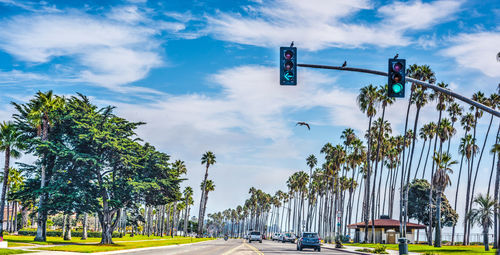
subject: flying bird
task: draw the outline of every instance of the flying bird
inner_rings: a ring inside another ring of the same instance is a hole
[[[293,47],[294,45],[294,41],[292,41],[290,47]]]
[[[309,131],[310,129],[310,125],[308,123],[304,122],[297,122],[296,127],[298,125],[302,126],[306,126],[308,129]]]
[[[397,59],[399,56],[398,52],[394,57],[394,59]]]
[[[342,66],[342,68],[346,67],[347,63],[345,60]]]

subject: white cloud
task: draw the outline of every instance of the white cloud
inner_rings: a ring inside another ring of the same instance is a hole
[[[387,28],[402,30],[411,29],[425,29],[439,23],[450,19],[458,11],[462,1],[452,0],[440,0],[432,2],[424,3],[420,0],[409,2],[396,2],[392,4],[384,6],[378,9],[379,16],[384,17]]]
[[[496,60],[496,56],[500,50],[498,46],[500,41],[500,31],[487,32],[480,32],[468,34],[464,33],[451,38],[450,42],[452,46],[442,51],[441,53],[446,56],[452,57],[459,65],[463,67],[476,69],[490,77],[500,77],[500,63]]]
[[[95,84],[118,90],[125,90],[124,85],[144,78],[151,69],[162,64],[161,56],[156,52],[159,44],[154,38],[155,30],[144,26],[133,26],[102,19],[79,13],[64,15],[50,15],[18,16],[3,22],[0,34],[0,48],[24,61],[35,63],[47,63],[58,57],[68,57],[75,61],[69,65],[81,71],[69,69],[78,80]]]
[[[405,3],[397,2],[391,5],[383,6],[378,10],[379,16],[383,17],[381,21],[369,23],[365,21],[344,21],[363,10],[368,10],[372,9],[373,4],[367,0],[341,1],[318,0],[312,1],[284,0],[275,0],[270,3],[250,8],[246,7],[248,17],[240,14],[220,12],[214,16],[207,16],[208,26],[207,31],[220,39],[237,43],[269,47],[286,44],[294,39],[300,47],[312,50],[317,50],[329,47],[362,47],[369,44],[383,47],[392,46],[405,46],[413,42],[403,34],[408,30],[425,29],[445,20],[457,12],[461,2],[455,1],[437,1],[425,4],[420,1]],[[403,12],[406,14],[397,16],[395,22],[392,14],[394,10]]]

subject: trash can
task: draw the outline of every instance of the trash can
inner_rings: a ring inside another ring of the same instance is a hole
[[[408,253],[408,246],[407,239],[403,237],[404,238],[400,238],[398,239],[399,245],[399,254],[402,255],[407,255]]]

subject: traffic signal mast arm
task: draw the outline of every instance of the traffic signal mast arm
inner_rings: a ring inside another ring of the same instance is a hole
[[[497,117],[500,117],[500,112],[486,106],[473,100],[447,89],[422,81],[418,80],[408,77],[406,77],[406,81],[418,84],[423,87],[435,90],[458,99],[464,102],[474,106],[483,110]],[[297,66],[302,67],[306,67],[320,69],[326,69],[346,71],[366,73],[378,75],[383,76],[388,76],[387,72],[384,72],[373,70],[358,68],[347,67],[335,66],[319,65],[307,64],[297,64]]]

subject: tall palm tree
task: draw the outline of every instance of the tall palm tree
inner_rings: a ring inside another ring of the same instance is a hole
[[[10,158],[19,158],[21,154],[21,150],[25,148],[23,141],[22,133],[18,130],[14,124],[10,122],[2,122],[0,125],[0,153],[1,151],[5,152],[5,157],[4,162],[5,162],[3,178],[2,191],[0,202],[0,237],[3,241],[3,230],[4,208],[6,199],[7,187],[8,187],[7,183],[9,179],[10,165]]]
[[[311,197],[312,195],[312,180],[311,182],[312,174],[312,170],[317,164],[317,158],[315,157],[316,156],[312,154],[307,157],[306,162],[310,169],[309,180],[309,192],[308,197]],[[309,231],[309,226],[310,226],[309,222],[310,222],[312,206],[311,199],[309,199],[307,214],[306,227],[306,231]]]
[[[485,251],[489,251],[489,244],[488,235],[489,229],[493,224],[494,208],[498,207],[498,204],[489,196],[484,196],[480,193],[474,200],[474,204],[476,204],[480,207],[478,208],[471,209],[470,213],[467,216],[473,224],[475,223],[479,226],[483,228],[483,240]]]
[[[451,166],[457,163],[457,161],[452,160],[450,154],[441,153],[434,155],[433,160],[435,161],[437,168],[435,173],[433,177],[433,183],[436,187],[437,194],[436,211],[436,219],[435,242],[435,247],[441,247],[441,202],[444,191],[447,186],[451,185],[451,182],[449,174],[453,173]]]
[[[451,120],[452,126],[453,128],[454,126],[454,124],[460,119],[458,118],[462,116],[463,108],[458,103],[454,102],[452,103],[451,103],[447,110]],[[451,142],[451,139],[449,139],[448,142],[447,153],[449,153],[450,146]]]
[[[201,190],[202,190],[202,194],[201,195],[199,212],[198,223],[198,237],[201,237],[203,228],[203,223],[205,212],[206,201],[204,200],[207,196],[205,193],[207,189],[205,186],[203,186]],[[208,184],[207,180],[208,178],[208,170],[210,166],[216,163],[216,157],[214,153],[210,151],[208,151],[202,156],[201,161],[201,165],[205,165],[206,169],[203,182],[202,181],[202,185],[204,185]]]
[[[380,97],[379,92],[376,87],[371,84],[360,89],[360,93],[357,98],[357,102],[359,107],[362,112],[366,114],[369,119],[368,132],[367,137],[368,145],[366,161],[366,169],[367,175],[365,185],[365,192],[364,196],[363,211],[365,226],[365,241],[367,241],[368,233],[369,210],[370,206],[370,196],[369,198],[370,190],[371,174],[370,167],[371,143],[371,132],[372,119],[376,112],[376,107],[379,101]]]
[[[463,138],[461,139],[461,143],[459,148],[461,155],[465,155],[467,163],[467,180],[466,199],[466,203],[464,216],[469,213],[469,204],[471,183],[473,173],[472,170],[472,162],[471,164],[472,159],[477,152],[478,148],[476,144],[475,140],[472,135],[468,134]],[[467,222],[469,218],[464,218],[464,243],[467,243],[468,239],[467,236],[468,226]]]
[[[492,149],[491,152],[495,154],[497,157],[496,176],[495,181],[494,196],[494,200],[496,204],[499,204],[498,197],[499,190],[500,184],[500,143],[495,143],[497,144],[494,144]],[[499,241],[498,238],[498,207],[494,207],[494,230],[496,234],[495,237],[495,242],[498,248]]]
[[[188,226],[189,212],[190,208],[189,208],[193,203],[193,197],[192,199],[193,193],[193,189],[189,186],[185,188],[183,192],[185,204],[184,224],[184,236],[188,235],[187,234]]]
[[[54,125],[55,119],[54,113],[59,109],[64,106],[64,99],[61,97],[55,96],[51,90],[45,93],[39,91],[31,101],[24,105],[19,105],[15,103],[12,103],[18,112],[14,117],[19,123],[27,123],[37,130],[37,135],[41,137],[41,141],[44,142],[48,140],[50,127]],[[45,210],[40,210],[44,207],[46,196],[45,192],[41,192],[39,198],[38,206],[37,231],[34,241],[46,242],[46,228],[47,214]],[[41,164],[41,182],[40,189],[43,190],[47,183],[46,172],[46,164]]]
[[[215,190],[215,186],[212,180],[205,180],[207,181],[203,181],[200,186],[201,189],[205,189],[202,193],[204,197],[203,202],[204,200],[204,208],[206,205],[206,203],[208,199],[208,193]],[[198,226],[198,231],[199,231],[198,235],[201,237],[203,233],[203,224],[200,232],[200,226]]]

